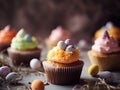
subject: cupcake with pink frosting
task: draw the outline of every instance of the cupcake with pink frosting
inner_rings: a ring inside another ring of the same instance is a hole
[[[54,48],[52,47],[56,46],[58,41],[63,40],[63,41],[67,39],[67,38],[71,38],[71,36],[70,32],[64,29],[60,26],[56,27],[58,28],[53,29],[50,35],[46,40],[46,44],[48,48],[49,49]]]
[[[91,50],[88,51],[88,55],[90,60],[92,64],[97,64],[99,66],[100,70],[112,70],[110,71],[116,70],[120,70],[120,64],[119,66],[120,60],[119,61],[120,57],[120,48],[117,42],[113,37],[108,34],[107,30],[104,31],[102,36],[95,40],[94,44],[91,49]]]

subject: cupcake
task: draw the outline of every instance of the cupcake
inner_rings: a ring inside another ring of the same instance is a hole
[[[99,36],[100,38],[102,34],[107,27],[107,29],[109,34],[112,35],[113,38],[118,41],[118,42],[120,46],[120,28],[114,25],[113,23],[109,22],[107,24],[100,29],[95,33],[95,39],[99,38]]]
[[[48,50],[52,49],[55,45],[56,46],[58,41],[68,39],[66,38],[71,38],[71,36],[70,32],[69,32],[61,27],[62,26],[58,26],[56,29],[52,30],[51,34],[50,35],[46,40],[46,44],[48,48]]]
[[[120,64],[119,66],[120,60],[119,61],[120,57],[120,47],[119,47],[117,42],[113,37],[108,34],[107,30],[104,31],[102,36],[95,40],[94,44],[91,49],[91,50],[88,51],[89,58],[92,64],[94,64],[98,65],[100,70],[113,70],[111,71],[116,70],[120,70]]]
[[[18,66],[19,65],[23,65],[28,66],[30,62],[31,59],[35,58],[39,59],[40,58],[40,54],[41,50],[42,49],[38,48],[38,43],[35,37],[33,37],[28,34],[23,30],[25,29],[21,29],[13,39],[12,38],[11,46],[7,49],[9,57],[10,57],[14,65]]]
[[[9,47],[13,37],[15,37],[16,33],[16,31],[8,25],[9,26],[7,26],[3,29],[0,31],[0,51],[7,49]]]
[[[78,49],[78,48],[75,47],[72,43],[70,39],[68,39],[64,41],[59,41],[55,47],[49,51],[47,56],[47,60],[43,61],[43,66],[46,74],[47,80],[49,83],[62,85],[66,85],[79,83],[80,78],[82,69],[84,64],[82,60],[78,59],[80,58],[80,53]]]

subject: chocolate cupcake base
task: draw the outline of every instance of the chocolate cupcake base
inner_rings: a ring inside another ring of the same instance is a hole
[[[24,51],[20,50],[22,51],[11,48],[8,48],[8,50],[7,48],[8,54],[12,61],[13,65],[18,66],[20,65],[25,66],[29,66],[30,60],[34,58],[35,58],[39,59],[40,57],[41,49],[38,48],[33,50],[28,50]]]
[[[46,61],[45,62],[44,60],[43,65],[46,75],[48,83],[49,82],[53,84],[62,85],[68,85],[75,84],[79,83],[80,78],[82,69],[83,67],[83,62],[81,61],[80,60],[81,64],[75,66],[61,67],[57,67],[52,65]]]

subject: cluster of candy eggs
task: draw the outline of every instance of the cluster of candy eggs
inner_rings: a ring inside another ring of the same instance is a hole
[[[75,48],[71,40],[69,39],[64,40],[66,41],[60,41],[57,43],[57,47],[58,47],[68,52],[74,52]]]
[[[2,66],[1,68],[0,66],[0,77],[6,81],[8,83],[15,83],[20,80],[22,79],[21,75],[15,72],[11,72],[11,71],[10,67],[6,66]]]

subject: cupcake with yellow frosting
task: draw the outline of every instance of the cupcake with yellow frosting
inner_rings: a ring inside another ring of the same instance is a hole
[[[98,65],[100,70],[110,70],[114,71],[112,70],[118,70],[119,72],[120,68],[120,64],[119,66],[120,60],[120,48],[116,40],[111,36],[109,34],[107,31],[108,30],[105,30],[102,36],[95,40],[94,44],[91,49],[91,50],[88,51],[89,58],[92,64],[94,64]]]
[[[29,65],[31,59],[36,58],[40,59],[38,58],[40,58],[40,54],[41,50],[42,49],[38,48],[38,43],[35,37],[33,37],[28,34],[23,30],[25,29],[21,29],[17,34],[12,40],[11,45],[12,46],[7,49],[8,50],[8,54],[12,60],[13,64],[16,65],[22,65],[20,64],[27,66]]]
[[[70,39],[66,39],[65,41],[59,41],[55,47],[49,51],[47,56],[47,60],[43,61],[43,65],[47,78],[48,82],[52,83],[53,84],[59,84],[63,85],[70,84],[75,84],[79,82],[82,69],[84,64],[82,60],[80,60],[80,53],[78,49],[79,48],[76,48],[73,44]]]
[[[51,49],[55,46],[57,45],[58,41],[63,40],[63,41],[68,38],[71,38],[71,36],[70,32],[69,32],[61,27],[62,26],[59,26],[53,30],[52,31],[50,35],[46,40],[46,44],[48,49],[50,50]]]
[[[107,27],[107,30],[110,35],[112,35],[112,36],[116,41],[117,39],[117,41],[120,45],[120,28],[116,26],[111,22],[108,22],[107,24],[98,30],[95,34],[95,39],[96,39],[100,37],[101,37],[102,34]]]
[[[9,26],[7,26],[3,29],[0,31],[0,51],[1,51],[8,48],[9,47],[11,42],[13,38],[14,36],[15,38],[16,32],[16,31],[8,25]]]

